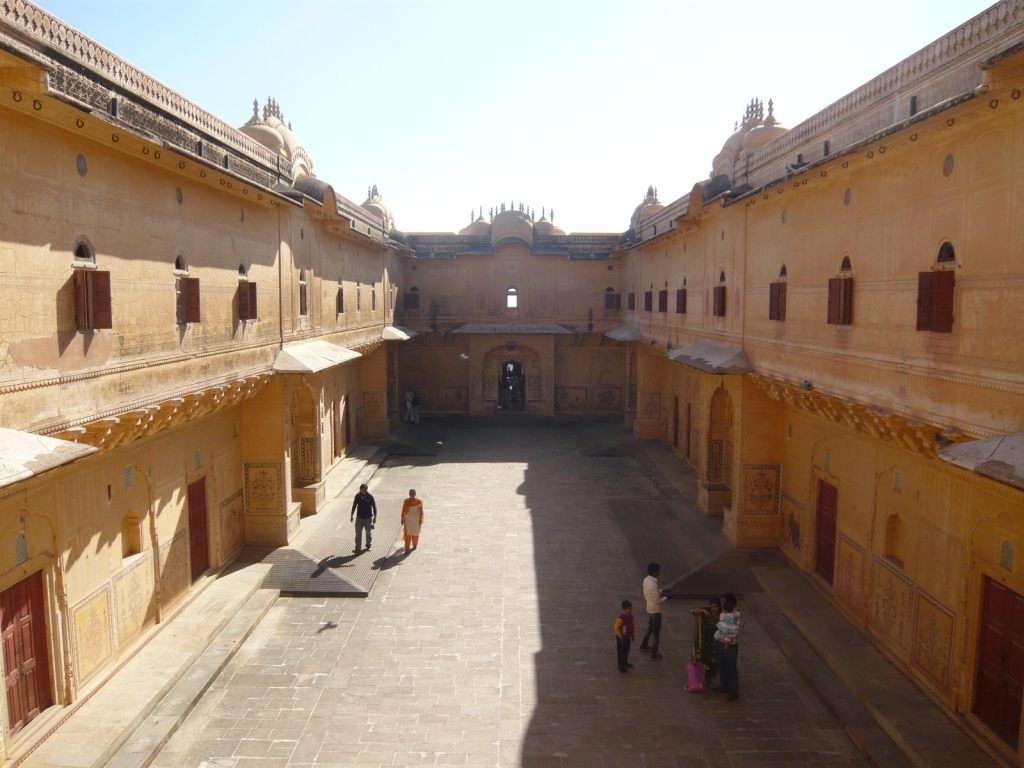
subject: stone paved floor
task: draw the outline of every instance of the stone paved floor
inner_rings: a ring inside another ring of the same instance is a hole
[[[392,556],[368,599],[281,599],[157,758],[155,766],[174,766],[475,765],[528,767],[862,765],[860,755],[750,614],[741,652],[741,701],[729,705],[717,694],[691,695],[684,690],[694,603],[671,601],[666,608],[663,647],[667,660],[656,664],[634,652],[635,669],[625,676],[616,671],[611,627],[623,597],[638,605],[639,630],[644,628],[639,569],[606,500],[625,497],[658,499],[658,489],[633,457],[587,458],[579,449],[577,428],[549,423],[531,428],[452,428],[439,457],[388,461],[376,475],[370,490],[389,495],[415,487],[425,500],[426,519],[420,549],[408,557]]]

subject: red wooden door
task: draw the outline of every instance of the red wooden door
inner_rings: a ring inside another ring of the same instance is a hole
[[[679,435],[679,398],[674,396],[673,421],[673,439],[672,443],[674,447],[678,447]]]
[[[209,567],[208,519],[206,504],[205,477],[188,486],[189,531],[191,564],[191,572],[193,581]]]
[[[829,582],[833,583],[837,526],[837,489],[824,481],[819,479],[819,488],[817,506],[816,562],[815,571]]]
[[[1016,750],[1018,744],[1024,682],[1024,597],[986,577],[984,587],[984,599],[974,711],[989,727]]]
[[[0,620],[6,676],[5,680],[11,735],[15,734],[52,703],[46,633],[42,572],[36,572],[0,594]]]

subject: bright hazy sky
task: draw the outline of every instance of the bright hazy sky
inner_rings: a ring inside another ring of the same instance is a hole
[[[790,128],[989,6],[984,0],[860,0],[856,3],[813,0],[702,2],[513,1],[483,2],[346,1],[182,0],[48,0],[42,6],[214,114],[238,126],[249,118],[253,99],[273,95],[314,160],[316,174],[342,194],[362,203],[368,185],[376,183],[404,231],[456,231],[469,221],[469,210],[514,201],[555,210],[557,223],[569,231],[623,231],[649,183],[657,186],[663,203],[679,198],[709,174],[711,162],[752,96],[775,100],[775,115]]]

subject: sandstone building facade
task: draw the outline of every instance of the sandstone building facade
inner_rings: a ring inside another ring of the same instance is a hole
[[[402,233],[376,188],[358,205],[315,176],[313,160],[272,99],[235,130],[28,2],[0,4],[0,622],[4,641],[3,750],[12,759],[73,702],[88,694],[247,544],[283,545],[324,501],[325,474],[357,442],[388,435],[406,388],[416,389],[428,414],[579,414],[621,417],[639,438],[664,440],[698,474],[700,509],[722,518],[724,532],[738,547],[779,547],[842,612],[993,753],[1020,763],[1024,579],[1024,344],[1021,207],[1024,203],[1024,1],[1005,0],[791,130],[780,124],[773,105],[754,100],[711,164],[710,177],[665,205],[651,187],[622,232],[566,233],[547,210],[512,201],[480,209],[459,233]]]

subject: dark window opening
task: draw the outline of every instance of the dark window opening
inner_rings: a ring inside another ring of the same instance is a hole
[[[653,291],[646,291],[644,294],[644,311],[649,312],[653,312]]]
[[[343,287],[340,283],[337,290],[336,299],[336,314],[340,315],[344,314],[344,292]]]
[[[412,287],[409,292],[404,294],[404,309],[409,310],[420,310],[420,293],[418,287]]]
[[[686,304],[687,304],[687,288],[683,288],[676,291],[676,313],[685,315],[687,310]]]
[[[956,255],[953,245],[948,241],[944,241],[940,247],[937,258],[937,263],[954,263],[956,260]]]
[[[664,290],[660,290],[658,293],[658,311],[661,313],[668,313],[668,289]]]
[[[635,311],[636,299],[636,294],[632,292],[627,295],[627,305],[628,311]]]

